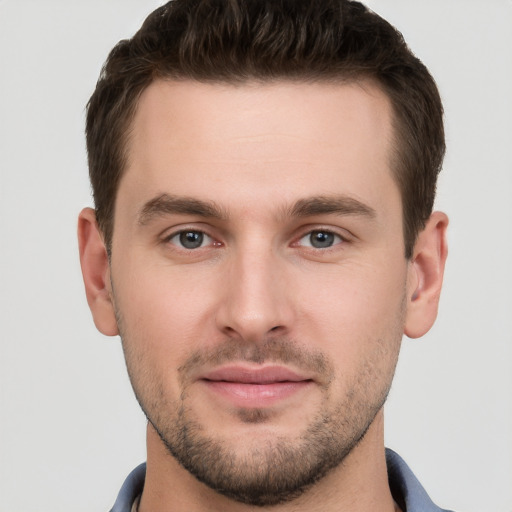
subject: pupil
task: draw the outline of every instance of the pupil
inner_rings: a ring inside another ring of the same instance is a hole
[[[204,237],[202,233],[198,232],[184,232],[180,234],[180,242],[182,246],[188,249],[194,249],[199,247],[202,245]]]
[[[310,236],[311,245],[316,248],[322,248],[331,247],[334,242],[334,236],[332,233],[324,232],[313,232]]]

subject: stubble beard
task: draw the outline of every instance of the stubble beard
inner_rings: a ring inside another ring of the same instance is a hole
[[[291,501],[299,497],[334,468],[338,467],[364,436],[381,406],[376,406],[369,414],[369,418],[357,418],[352,426],[341,420],[342,413],[317,415],[299,438],[293,440],[283,437],[267,439],[241,456],[232,446],[209,435],[199,423],[189,419],[186,409],[182,406],[172,427],[150,421],[168,450],[182,466],[200,481],[219,493],[241,503],[256,506],[272,506]],[[258,417],[258,411],[251,411],[251,417]]]
[[[208,433],[208,426],[200,423],[187,403],[186,378],[182,378],[182,391],[178,400],[169,402],[162,386],[150,371],[141,371],[142,354],[131,354],[131,346],[120,327],[128,371],[137,399],[143,411],[170,454],[190,473],[213,490],[238,502],[255,506],[272,506],[296,499],[335,468],[339,466],[363,438],[385,401],[391,384],[402,334],[397,332],[395,338],[376,341],[378,348],[357,372],[357,378],[346,387],[347,392],[335,407],[324,407],[295,438],[279,437],[268,437],[248,450],[237,450],[237,444],[230,439],[217,438]],[[289,363],[293,361],[300,368],[313,369],[328,376],[322,389],[325,404],[336,381],[333,369],[322,354],[304,353],[292,340],[275,338],[260,345],[241,345],[239,341],[228,341],[210,353],[196,353],[178,370],[183,377],[190,369],[208,362],[240,361]],[[270,418],[266,409],[240,409],[237,420],[247,423],[264,423]],[[391,361],[386,368],[381,368],[382,356]],[[371,385],[376,381],[381,383],[377,390]],[[396,354],[389,354],[389,350],[396,350]],[[118,326],[123,326],[118,317]]]

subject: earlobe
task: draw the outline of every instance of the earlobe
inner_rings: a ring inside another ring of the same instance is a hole
[[[114,336],[118,334],[118,328],[111,296],[110,273],[107,251],[96,221],[95,211],[90,208],[84,208],[78,218],[78,235],[80,259],[87,299],[97,329],[105,335]]]
[[[407,299],[407,310],[404,333],[411,338],[417,338],[422,336],[430,330],[437,316],[438,306],[442,285],[447,254],[446,231],[448,224],[448,217],[443,212],[434,212],[429,219],[425,227],[419,234],[415,246],[413,256],[409,264]]]

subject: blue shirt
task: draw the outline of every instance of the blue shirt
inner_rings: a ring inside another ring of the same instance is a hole
[[[386,456],[388,472],[389,485],[394,499],[403,512],[450,512],[436,506],[431,500],[422,486],[402,458],[390,449],[386,449]],[[111,512],[131,512],[132,505],[137,498],[142,492],[144,484],[146,468],[146,463],[140,465],[130,473],[123,485]]]

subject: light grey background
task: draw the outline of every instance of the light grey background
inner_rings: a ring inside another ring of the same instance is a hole
[[[93,326],[82,289],[75,234],[77,215],[82,206],[91,205],[83,137],[84,108],[108,51],[121,38],[131,35],[159,1],[127,0],[0,0],[0,406],[0,512],[84,512],[108,510],[126,474],[145,457],[145,421],[133,397],[125,371],[119,341],[102,337]],[[370,5],[402,30],[408,42],[437,78],[446,107],[448,152],[437,205],[450,215],[450,254],[438,323],[423,340],[405,340],[401,361],[387,409],[387,444],[402,454],[438,504],[465,512],[512,512],[512,3],[508,0],[372,0]]]

